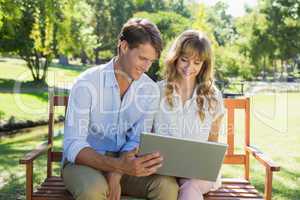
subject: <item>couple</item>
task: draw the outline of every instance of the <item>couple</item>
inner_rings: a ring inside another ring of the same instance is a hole
[[[65,124],[64,146],[62,175],[65,184],[76,200],[98,200],[102,199],[117,200],[122,195],[151,199],[172,200],[181,199],[190,200],[203,199],[203,194],[218,185],[214,182],[165,176],[154,174],[163,163],[163,157],[157,152],[142,156],[137,156],[140,133],[144,131],[203,140],[218,141],[218,134],[224,111],[222,96],[213,84],[213,75],[211,46],[208,38],[198,31],[190,30],[183,32],[175,41],[166,58],[166,74],[165,79],[157,84],[144,74],[155,60],[159,58],[162,50],[162,42],[159,30],[154,24],[145,19],[131,19],[123,26],[118,39],[118,55],[106,64],[89,69],[80,75],[71,89]]]

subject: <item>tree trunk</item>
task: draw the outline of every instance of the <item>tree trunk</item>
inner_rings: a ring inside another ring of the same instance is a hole
[[[80,54],[81,62],[81,63],[85,65],[86,63],[87,65],[87,61],[88,61],[86,53],[83,51],[81,51],[81,56]]]
[[[64,65],[69,65],[68,57],[62,54],[59,54],[59,64]]]
[[[43,83],[46,83],[46,80],[49,64],[50,66],[51,60],[49,56],[46,56],[46,58],[43,68],[43,74],[41,80]]]
[[[272,60],[273,72],[273,80],[277,79],[276,78],[277,67],[276,66],[276,59],[274,59]]]
[[[98,50],[94,50],[95,58],[95,64],[97,65],[101,64],[101,59],[99,57],[99,51]]]
[[[266,80],[266,56],[264,56],[263,59],[263,80]]]
[[[284,62],[281,58],[281,76],[283,76],[284,68]]]

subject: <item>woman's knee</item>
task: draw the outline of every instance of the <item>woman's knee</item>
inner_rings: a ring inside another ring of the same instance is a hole
[[[180,186],[180,190],[192,190],[197,191],[202,194],[204,194],[210,191],[213,187],[213,182],[200,180],[195,179],[191,179],[186,181]]]

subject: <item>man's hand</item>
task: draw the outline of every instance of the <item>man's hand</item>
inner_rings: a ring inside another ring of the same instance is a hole
[[[105,174],[108,183],[109,191],[107,199],[110,200],[120,200],[121,196],[121,188],[120,181],[122,177],[122,174],[114,172],[109,172]]]
[[[133,176],[141,177],[142,176],[148,176],[155,173],[162,165],[163,157],[157,152],[152,153],[137,157],[136,155],[138,151],[137,147],[136,149],[133,150],[124,154],[120,157],[121,161],[122,171],[127,174]]]

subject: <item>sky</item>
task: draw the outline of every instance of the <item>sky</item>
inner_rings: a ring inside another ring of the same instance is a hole
[[[226,2],[227,2],[229,6],[228,11],[228,13],[235,17],[243,16],[245,13],[244,5],[246,5],[246,4],[252,7],[257,5],[257,0],[222,0]],[[213,5],[220,0],[196,0],[199,2],[204,3],[211,6],[212,5]]]

